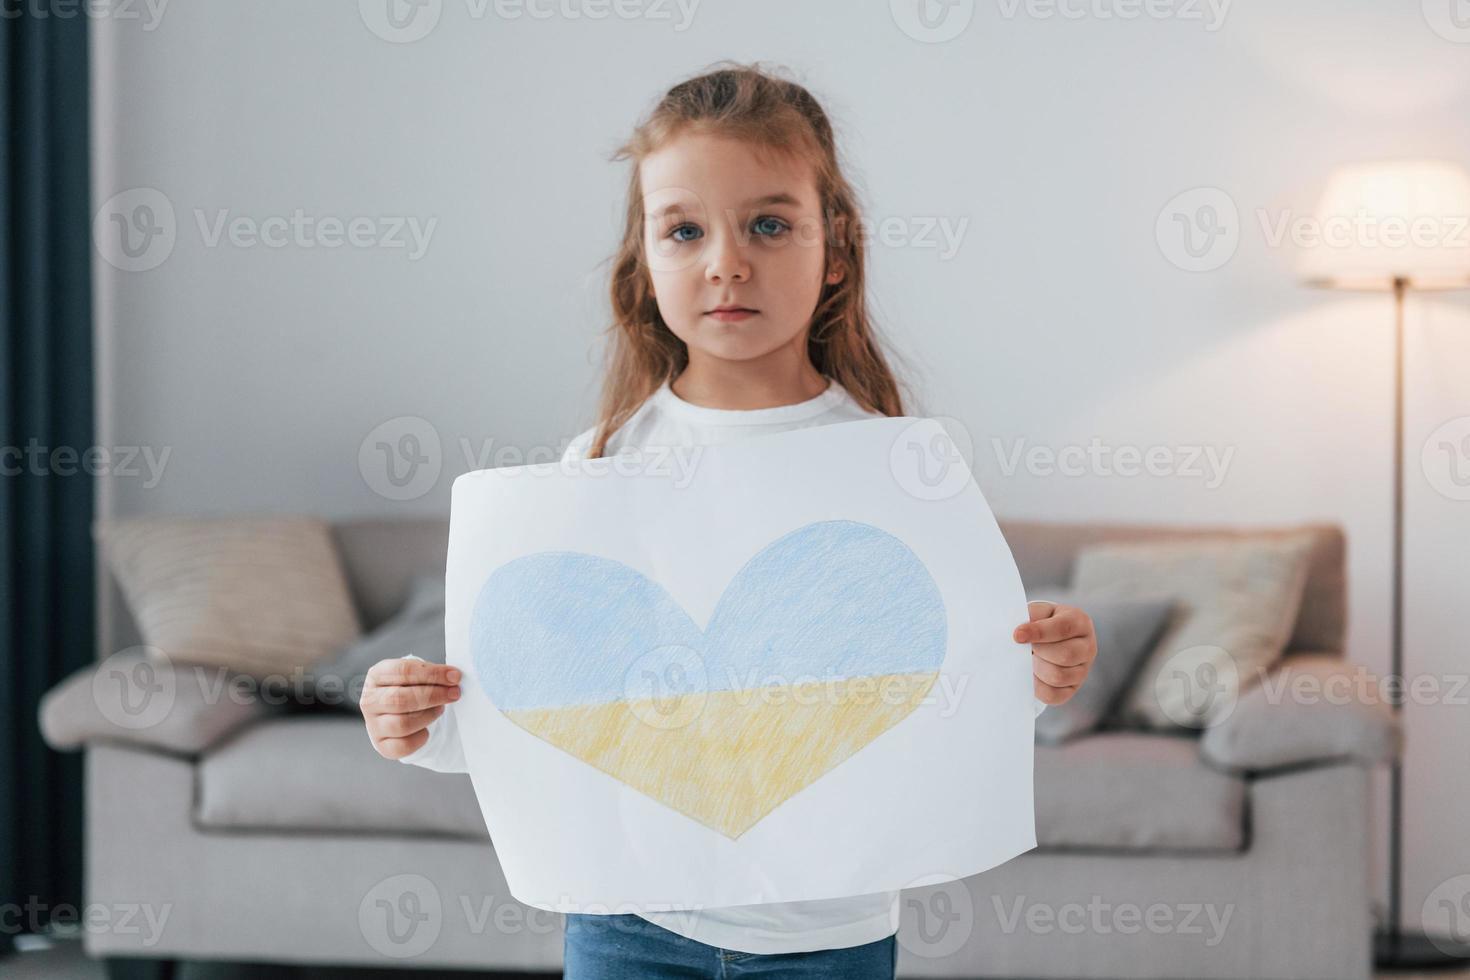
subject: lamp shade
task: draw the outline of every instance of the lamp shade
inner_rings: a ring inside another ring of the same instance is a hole
[[[1445,161],[1379,161],[1342,167],[1331,173],[1317,208],[1311,236],[1300,241],[1303,250],[1298,272],[1310,284],[1348,289],[1391,289],[1398,278],[1414,289],[1464,288],[1470,285],[1470,176],[1463,167]]]

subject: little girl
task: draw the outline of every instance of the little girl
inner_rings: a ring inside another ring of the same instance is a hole
[[[571,440],[564,459],[598,457],[629,448],[707,445],[817,425],[905,414],[898,387],[871,324],[865,297],[865,257],[855,193],[840,171],[828,117],[808,91],[757,66],[726,65],[674,86],[613,158],[633,160],[625,229],[612,267],[610,353],[598,423]],[[863,980],[893,977],[897,958],[898,891],[836,899],[618,915],[566,915],[564,967],[567,980],[757,975]],[[466,772],[450,702],[459,699],[459,670],[411,658],[380,661],[369,673],[361,701],[370,737],[381,755],[443,772]],[[1069,700],[1087,675],[1097,649],[1092,622],[1077,608],[1037,601],[1012,638],[1032,645],[1037,710]]]

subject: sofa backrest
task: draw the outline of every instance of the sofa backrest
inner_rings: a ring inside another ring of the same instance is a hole
[[[332,528],[349,586],[356,604],[364,631],[371,630],[391,617],[406,602],[414,576],[425,573],[444,575],[446,570],[449,521],[445,518],[422,517],[418,518],[396,518],[352,519],[335,522]]]
[[[1235,526],[1033,522],[1000,520],[1000,527],[1013,553],[1027,591],[1046,585],[1067,586],[1075,554],[1086,545],[1123,540],[1161,540],[1184,537],[1260,534],[1280,535],[1309,530],[1314,540],[1304,598],[1287,650],[1342,651],[1346,621],[1345,535],[1339,525],[1317,524],[1261,528]],[[423,572],[444,574],[447,555],[447,518],[356,519],[335,523],[333,530],[365,631],[388,619],[406,601],[412,576]]]

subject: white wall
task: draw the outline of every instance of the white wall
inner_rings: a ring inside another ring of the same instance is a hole
[[[1390,478],[1391,306],[1386,296],[1313,292],[1294,282],[1291,251],[1267,244],[1256,214],[1308,213],[1334,164],[1386,156],[1435,156],[1470,163],[1470,48],[1432,30],[1434,4],[1332,0],[1231,5],[1219,30],[1186,16],[1107,18],[1119,0],[1069,0],[1079,18],[1037,16],[1045,5],[981,0],[965,30],[948,43],[921,43],[900,30],[888,5],[704,0],[685,29],[674,19],[502,18],[476,0],[438,0],[439,22],[422,40],[390,44],[367,27],[380,3],[211,2],[169,4],[158,21],[99,21],[95,31],[97,206],[121,190],[152,187],[176,210],[177,241],[159,266],[129,273],[98,262],[103,444],[169,450],[161,482],[121,475],[105,482],[103,506],[115,513],[311,512],[331,516],[444,512],[452,478],[470,467],[459,444],[555,448],[592,421],[606,276],[626,173],[605,158],[652,99],[676,79],[719,58],[764,59],[795,67],[831,111],[871,217],[968,223],[958,251],[875,245],[871,286],[881,320],[926,396],[913,413],[953,415],[972,433],[983,488],[1003,517],[1268,523],[1339,520],[1350,538],[1351,657],[1386,671]],[[1470,410],[1470,301],[1444,293],[1409,306],[1407,621],[1409,670],[1447,678],[1470,670],[1464,631],[1470,504],[1437,492],[1418,461],[1429,432]],[[1464,759],[1470,755],[1470,708],[1444,704],[1410,708],[1407,922],[1436,884],[1470,870]],[[314,217],[403,216],[437,222],[421,259],[388,248],[207,247],[195,217],[289,215],[297,208]],[[1206,447],[1231,456],[1218,487],[1198,477],[1007,473],[994,443],[1062,449],[1098,438],[1105,447]],[[1175,195],[1201,186],[1223,189],[1239,210],[1238,251],[1218,270],[1188,273],[1170,262],[1155,236],[1156,218]],[[441,440],[440,475],[410,500],[389,500],[358,452],[376,425],[406,415],[428,420]]]

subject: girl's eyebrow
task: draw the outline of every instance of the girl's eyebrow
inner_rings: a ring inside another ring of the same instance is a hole
[[[780,192],[746,202],[745,207],[749,208],[780,204],[800,206],[801,202],[797,197],[785,192]]]
[[[779,192],[748,201],[744,204],[744,208],[753,208],[781,204],[800,207],[801,203],[799,199],[786,192]],[[674,202],[656,210],[649,215],[650,219],[655,220],[674,213],[686,213],[686,206],[680,202]]]

